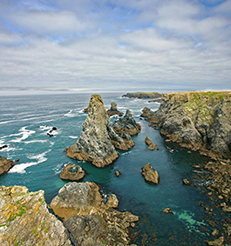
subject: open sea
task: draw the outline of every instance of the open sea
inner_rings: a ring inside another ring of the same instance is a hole
[[[138,135],[132,137],[136,145],[128,151],[118,151],[120,157],[111,165],[102,169],[97,168],[89,163],[70,159],[63,150],[73,144],[81,134],[82,125],[87,115],[81,111],[88,106],[91,94],[44,95],[22,96],[0,96],[0,146],[9,145],[4,149],[0,150],[0,155],[12,160],[20,159],[8,173],[0,176],[0,184],[5,186],[22,185],[28,187],[30,191],[45,190],[45,201],[49,204],[58,191],[66,182],[58,178],[64,165],[69,162],[79,164],[87,173],[83,181],[95,182],[101,187],[105,200],[112,193],[116,194],[120,202],[119,211],[129,211],[140,216],[140,220],[134,230],[140,232],[134,243],[138,245],[178,245],[207,245],[205,240],[211,240],[210,233],[213,228],[208,224],[207,220],[217,220],[216,228],[221,230],[223,218],[221,217],[219,209],[214,208],[213,216],[208,215],[203,206],[199,206],[200,201],[209,206],[214,206],[208,196],[202,193],[206,190],[203,185],[204,180],[194,180],[193,164],[209,161],[194,153],[190,153],[174,144],[165,142],[159,131],[148,126],[148,122],[140,118],[141,111],[145,106],[157,111],[159,103],[150,103],[144,99],[137,99],[121,98],[122,93],[101,93],[105,108],[109,109],[112,101],[117,103],[117,108],[124,113],[130,109],[135,119],[143,127]],[[157,170],[160,176],[160,184],[155,186],[146,183],[141,174],[141,168],[149,162]],[[154,142],[160,150],[149,151],[144,141],[147,135]],[[185,178],[196,183],[198,187],[184,186],[181,181]],[[47,132],[53,127],[57,127],[53,137],[48,137]],[[165,207],[170,207],[174,215],[161,212]],[[115,170],[119,170],[122,174],[119,178],[115,176]],[[168,152],[167,146],[172,149],[173,153]],[[117,118],[111,118],[112,123]]]

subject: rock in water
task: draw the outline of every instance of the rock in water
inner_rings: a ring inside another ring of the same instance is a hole
[[[139,133],[141,129],[141,126],[137,123],[136,122],[132,116],[132,114],[130,110],[127,110],[125,115],[124,117],[119,119],[118,121],[114,122],[112,126],[115,132],[118,133],[128,133],[130,135],[135,135]]]
[[[78,181],[79,180],[83,179],[85,175],[85,171],[78,165],[74,164],[69,164],[65,166],[61,174],[60,173],[60,178],[64,180]]]
[[[53,245],[68,246],[72,245],[66,233],[66,230],[61,221],[58,219],[48,211],[46,203],[44,199],[44,191],[30,192],[30,194],[26,187],[18,186],[8,187],[0,186],[0,239],[1,245],[42,245],[51,246]]]
[[[112,128],[102,100],[101,96],[95,94],[91,96],[90,102],[88,108],[88,115],[83,125],[83,129],[80,137],[76,143],[69,147],[66,151],[68,156],[75,159],[87,161],[98,167],[103,167],[110,164],[119,157],[110,139],[113,138],[115,142],[119,142],[125,146],[124,140],[116,134]]]
[[[7,158],[0,156],[0,175],[5,173],[9,171],[9,169],[13,167],[14,166],[14,162],[12,161],[7,159]]]
[[[118,111],[117,106],[118,105],[114,102],[111,103],[111,107],[108,111],[107,109],[107,113],[109,117],[115,115],[121,116],[124,114],[122,112]]]
[[[144,177],[146,181],[154,184],[159,184],[160,180],[158,173],[151,165],[152,164],[148,163],[142,168],[142,173],[141,173]]]

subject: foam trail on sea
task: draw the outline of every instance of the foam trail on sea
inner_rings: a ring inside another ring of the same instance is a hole
[[[29,141],[27,141],[23,142],[26,144],[35,143],[44,143],[49,141],[47,140],[33,140]]]
[[[33,159],[37,160],[37,162],[33,161],[35,162],[30,162],[24,163],[17,165],[16,165],[12,168],[10,169],[8,173],[26,173],[25,169],[28,167],[33,166],[44,162],[48,159],[44,156],[52,150],[50,148],[49,150],[41,154],[33,156],[28,157],[29,159]]]
[[[28,127],[27,126],[23,127],[18,131],[21,132],[17,134],[13,134],[9,136],[18,136],[22,135],[22,137],[20,138],[18,138],[11,140],[11,142],[20,143],[21,141],[26,139],[31,135],[35,133],[35,131],[26,129]]]

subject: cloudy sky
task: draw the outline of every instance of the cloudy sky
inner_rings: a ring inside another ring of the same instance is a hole
[[[86,0],[0,0],[0,93],[19,91],[35,91],[39,90],[50,91],[142,91],[212,90],[231,90],[231,0]]]

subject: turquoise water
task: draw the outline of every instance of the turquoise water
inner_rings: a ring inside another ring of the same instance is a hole
[[[156,103],[148,103],[148,100],[122,98],[120,94],[101,94],[106,109],[110,108],[111,102],[116,102],[119,110],[125,113],[129,108],[137,122],[141,124],[142,130],[138,135],[133,137],[136,145],[128,152],[119,151],[119,159],[113,164],[100,170],[89,163],[69,159],[63,150],[74,143],[80,135],[86,115],[81,111],[88,106],[91,94],[72,94],[68,95],[47,95],[8,97],[0,97],[0,146],[7,144],[8,148],[0,150],[0,154],[10,159],[21,159],[9,173],[0,176],[0,185],[10,186],[15,185],[26,185],[30,191],[43,190],[48,204],[66,182],[61,180],[59,176],[64,164],[69,162],[77,163],[83,167],[87,173],[83,181],[95,181],[101,188],[106,199],[111,193],[116,194],[120,202],[119,210],[124,211],[128,210],[140,216],[140,221],[134,230],[140,232],[134,243],[141,245],[206,245],[205,240],[210,238],[211,228],[205,220],[210,219],[203,208],[198,205],[201,200],[207,205],[212,205],[209,199],[202,194],[203,186],[197,181],[199,188],[182,186],[182,179],[186,178],[192,181],[192,164],[203,162],[207,160],[194,153],[190,154],[174,145],[165,142],[160,135],[159,131],[149,127],[147,122],[140,119],[141,110],[146,106],[154,110],[160,106]],[[160,184],[156,186],[146,183],[141,175],[141,168],[149,162],[157,170],[160,176]],[[160,150],[149,151],[144,141],[146,135],[156,144]],[[160,211],[169,206],[175,215],[165,214]],[[47,132],[53,127],[57,128],[53,137],[48,137]],[[119,178],[114,173],[117,168],[122,174]],[[175,151],[171,154],[165,147],[168,146]],[[215,209],[215,217],[218,214]],[[111,117],[111,121],[116,120]],[[219,218],[221,223],[223,218]],[[217,228],[221,227],[218,223]]]

